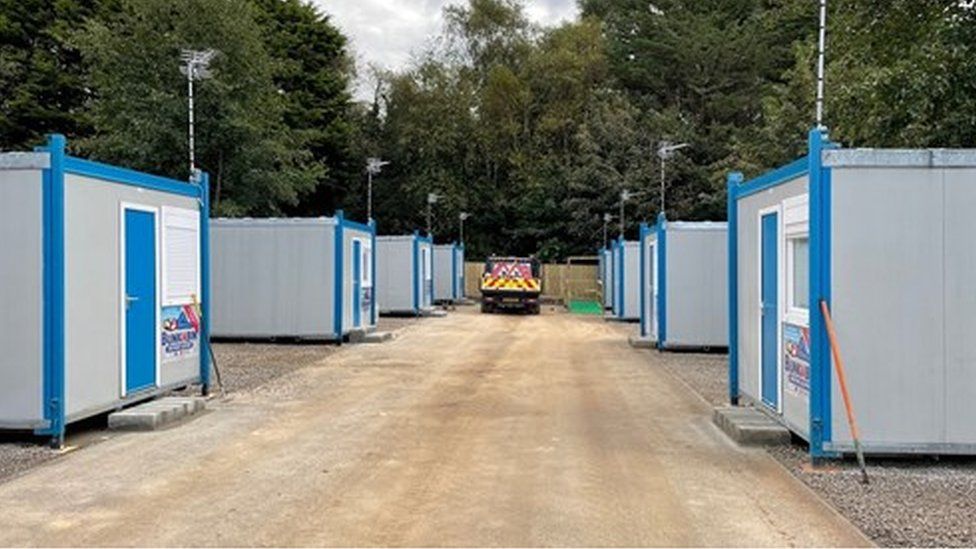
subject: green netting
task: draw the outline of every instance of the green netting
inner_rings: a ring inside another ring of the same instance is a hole
[[[596,301],[576,300],[570,300],[568,307],[569,311],[574,314],[595,315],[602,315],[604,311],[600,303]]]

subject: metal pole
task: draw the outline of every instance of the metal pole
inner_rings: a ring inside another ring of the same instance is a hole
[[[818,128],[823,128],[824,102],[825,59],[826,31],[827,5],[827,0],[820,0],[820,22],[819,33],[818,56],[817,83],[816,114],[816,124]]]
[[[665,212],[665,167],[666,159],[664,155],[661,155],[661,174],[660,197],[660,212]]]
[[[428,200],[427,207],[427,235],[430,236],[432,227],[432,204],[430,200]]]
[[[605,217],[604,219],[603,228],[603,249],[607,249],[608,237],[608,221]]]
[[[623,238],[625,231],[625,201],[623,197],[621,197],[620,204],[620,237]]]
[[[372,220],[372,171],[368,169],[368,193],[367,216],[367,220]]]
[[[459,218],[460,222],[459,239],[461,244],[463,245],[464,241],[464,220],[465,220],[464,216],[460,216]]]
[[[193,177],[196,172],[195,163],[194,117],[194,89],[195,67],[193,62],[189,62],[187,67],[188,87],[189,125],[188,123],[189,149],[189,158],[190,176]]]

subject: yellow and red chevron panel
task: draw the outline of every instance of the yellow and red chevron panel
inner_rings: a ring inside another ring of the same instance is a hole
[[[540,291],[541,287],[541,283],[539,279],[531,278],[502,278],[489,276],[485,276],[482,280],[482,289],[489,290],[508,290],[531,291]]]

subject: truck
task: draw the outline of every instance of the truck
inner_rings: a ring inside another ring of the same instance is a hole
[[[481,280],[480,289],[482,298],[480,310],[484,313],[491,313],[506,310],[520,310],[528,314],[540,314],[540,297],[542,290],[542,282],[540,276],[540,263],[536,258],[514,257],[503,257],[491,256],[486,261]]]

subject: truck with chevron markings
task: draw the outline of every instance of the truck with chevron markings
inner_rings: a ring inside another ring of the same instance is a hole
[[[520,310],[530,314],[540,314],[540,297],[542,290],[542,284],[539,261],[535,258],[513,257],[500,257],[492,256],[487,259],[481,281],[480,289],[482,297],[481,310],[484,314],[506,310]]]

